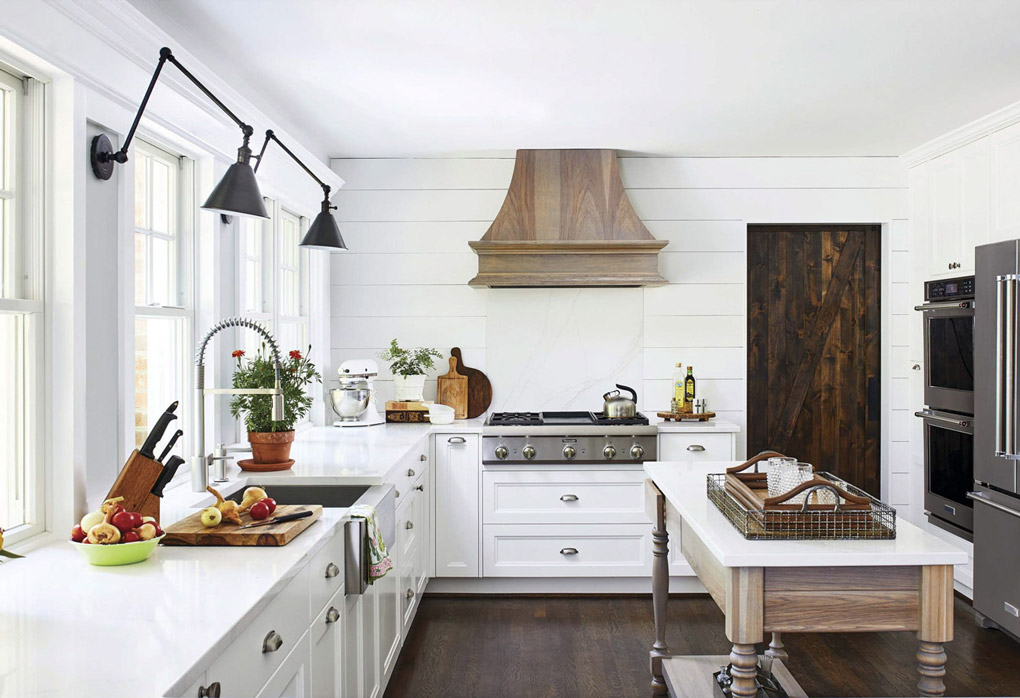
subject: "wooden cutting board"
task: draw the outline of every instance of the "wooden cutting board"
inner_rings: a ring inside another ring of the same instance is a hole
[[[468,380],[467,376],[460,374],[457,369],[458,359],[452,355],[449,360],[450,370],[446,375],[438,377],[437,402],[455,408],[455,419],[466,419],[468,412]]]
[[[182,546],[279,546],[285,545],[310,526],[322,515],[322,505],[279,505],[272,516],[279,516],[309,509],[313,511],[312,516],[279,524],[242,529],[237,525],[225,521],[215,528],[207,528],[202,525],[199,511],[165,528],[166,537],[162,540],[161,545]],[[240,515],[244,524],[250,523],[254,520],[247,513]]]
[[[467,367],[464,363],[460,348],[453,347],[450,354],[458,360],[458,373],[466,376],[468,380],[468,402],[466,418],[473,419],[483,414],[491,404],[492,398],[492,388],[488,377],[480,370]]]

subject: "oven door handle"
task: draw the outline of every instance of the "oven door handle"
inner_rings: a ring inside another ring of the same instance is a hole
[[[966,497],[971,500],[985,504],[993,508],[1015,517],[1020,518],[1020,512],[1014,510],[990,500],[987,496],[979,492],[967,492]]]
[[[960,309],[970,309],[974,307],[974,301],[968,300],[966,301],[955,301],[933,302],[914,306],[914,311],[930,311]]]
[[[915,412],[915,416],[928,420],[950,424],[965,428],[971,426],[971,421],[960,419],[941,414],[939,414],[929,411],[919,411]]]

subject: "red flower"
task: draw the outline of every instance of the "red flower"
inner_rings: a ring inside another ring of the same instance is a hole
[[[300,360],[302,357],[301,352],[298,350],[290,350],[289,355],[291,359]]]
[[[237,358],[241,357],[245,355],[245,351],[237,349],[239,350],[234,350],[231,354],[232,358]]]

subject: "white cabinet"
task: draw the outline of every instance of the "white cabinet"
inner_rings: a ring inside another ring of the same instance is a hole
[[[927,165],[929,194],[927,198],[929,207],[926,223],[930,228],[917,231],[927,238],[929,257],[928,275],[933,277],[964,275],[974,271],[974,247],[989,242],[991,233],[990,228],[991,203],[990,190],[991,167],[988,138],[983,138],[931,160]]]
[[[478,577],[480,573],[479,531],[480,527],[480,463],[479,436],[475,434],[438,434],[435,438],[434,480],[435,484],[434,528],[436,577]]]
[[[311,685],[311,652],[309,642],[309,632],[307,630],[261,691],[257,694],[256,698],[309,698]]]
[[[685,431],[683,432],[660,432],[658,439],[658,461],[702,461],[735,460],[736,456],[735,433],[706,433]]]
[[[376,698],[381,694],[380,683],[379,624],[378,618],[379,608],[379,584],[371,584],[361,596],[361,630],[359,635],[353,639],[362,645],[361,666],[363,698]]]
[[[341,684],[343,688],[342,694],[344,698],[359,698],[363,695],[362,690],[363,682],[362,678],[363,668],[362,656],[363,652],[362,632],[363,624],[363,607],[361,595],[351,595],[346,597],[343,615]]]
[[[344,597],[342,589],[330,599],[314,621],[310,630],[311,640],[311,698],[340,698],[342,683],[342,657],[341,652],[343,620]]]
[[[992,208],[991,241],[999,241],[1020,238],[1020,122],[993,133],[988,137],[991,165],[991,204]]]
[[[546,526],[524,525],[485,525],[485,577],[615,577],[646,576],[651,574],[651,528],[649,523],[596,525],[592,524]]]
[[[588,470],[554,471],[538,470],[522,471],[486,470],[483,474],[483,519],[486,526],[493,524],[587,524],[642,523],[647,521],[644,505],[645,473],[641,470]]]

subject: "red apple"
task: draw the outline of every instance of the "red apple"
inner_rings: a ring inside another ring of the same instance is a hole
[[[270,508],[265,499],[263,499],[251,506],[249,513],[254,520],[262,520],[268,517],[271,513]]]
[[[79,543],[87,539],[87,535],[80,525],[75,525],[72,529],[71,540]]]
[[[113,515],[111,522],[116,527],[122,532],[127,532],[141,525],[142,521],[141,515],[136,512],[120,511]]]
[[[130,530],[122,533],[120,541],[122,543],[126,543],[137,542],[141,540],[140,534]]]
[[[266,503],[268,505],[270,514],[274,513],[277,507],[277,504],[274,499],[267,497],[259,501]]]

